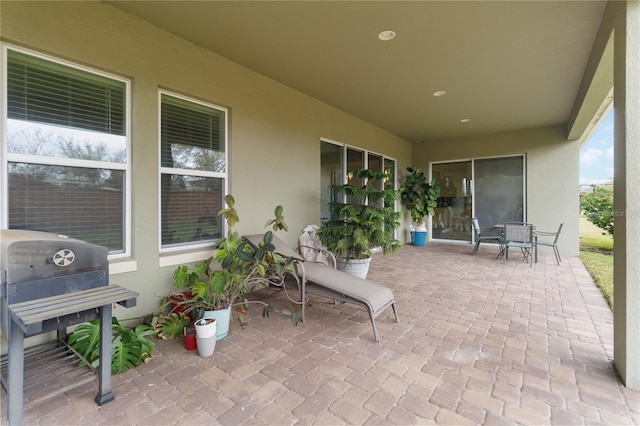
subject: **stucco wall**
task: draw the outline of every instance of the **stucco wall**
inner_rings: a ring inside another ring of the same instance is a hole
[[[562,220],[565,224],[558,244],[561,255],[577,255],[579,250],[578,218],[579,212],[579,141],[566,141],[564,126],[550,126],[550,127],[531,129],[480,136],[472,138],[431,141],[415,145],[414,154],[414,164],[427,171],[431,162],[435,162],[520,154],[525,154],[526,162],[526,219],[541,230],[555,231]],[[540,247],[540,253],[548,252],[548,247]]]
[[[229,108],[230,191],[235,197],[241,221],[236,229],[241,233],[259,233],[277,204],[282,204],[290,232],[279,236],[293,244],[303,226],[320,221],[320,138],[326,138],[373,151],[396,159],[399,171],[410,164],[412,148],[408,142],[391,134],[189,43],[185,42],[134,17],[100,2],[2,2],[0,28],[3,42],[37,51],[132,79],[132,258],[112,263],[114,271],[134,268],[136,271],[112,274],[111,281],[139,292],[138,307],[126,311],[118,307],[115,315],[130,317],[153,311],[158,305],[159,298],[171,291],[171,274],[178,259],[159,255],[158,122],[158,89],[163,88]],[[161,261],[168,266],[159,267]]]

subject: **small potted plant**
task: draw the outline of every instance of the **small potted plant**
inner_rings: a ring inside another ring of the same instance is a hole
[[[418,168],[407,167],[408,174],[405,177],[404,185],[400,190],[400,200],[403,205],[410,213],[412,220],[412,244],[415,246],[424,246],[426,239],[427,232],[424,220],[425,216],[434,216],[434,207],[437,207],[437,200],[440,195],[440,187],[438,181],[434,177],[430,184],[424,173]]]
[[[384,180],[390,178],[389,174],[374,171],[367,169],[362,169],[352,173],[352,181],[359,184],[350,183],[330,186],[333,201],[328,204],[332,213],[332,219],[324,223],[317,233],[324,246],[336,256],[339,269],[344,270],[366,279],[373,248],[381,248],[384,254],[395,252],[400,249],[401,245],[394,235],[395,231],[400,225],[400,213],[395,211],[394,203],[398,198],[398,191],[384,188]]]

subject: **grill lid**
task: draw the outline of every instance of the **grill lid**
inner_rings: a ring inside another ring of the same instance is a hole
[[[1,230],[0,235],[0,271],[6,271],[5,277],[6,283],[11,284],[99,270],[108,270],[108,248],[62,235],[37,231],[25,230]]]

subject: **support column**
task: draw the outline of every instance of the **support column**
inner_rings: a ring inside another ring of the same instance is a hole
[[[615,170],[614,193],[614,238],[615,244],[614,267],[614,363],[626,386],[634,390],[640,390],[640,2],[635,0],[618,3],[619,9],[614,29],[614,110],[615,118],[614,141],[614,164]]]

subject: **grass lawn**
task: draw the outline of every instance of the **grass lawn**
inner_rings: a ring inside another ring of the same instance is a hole
[[[581,216],[579,225],[580,241],[580,258],[588,271],[593,278],[596,285],[601,291],[612,310],[614,306],[613,289],[613,238],[607,235],[603,235],[601,230],[586,219],[585,217]]]
[[[590,250],[610,252],[613,250],[613,239],[611,236],[602,234],[602,230],[593,224],[584,216],[580,216],[579,221],[580,246],[581,250]]]

